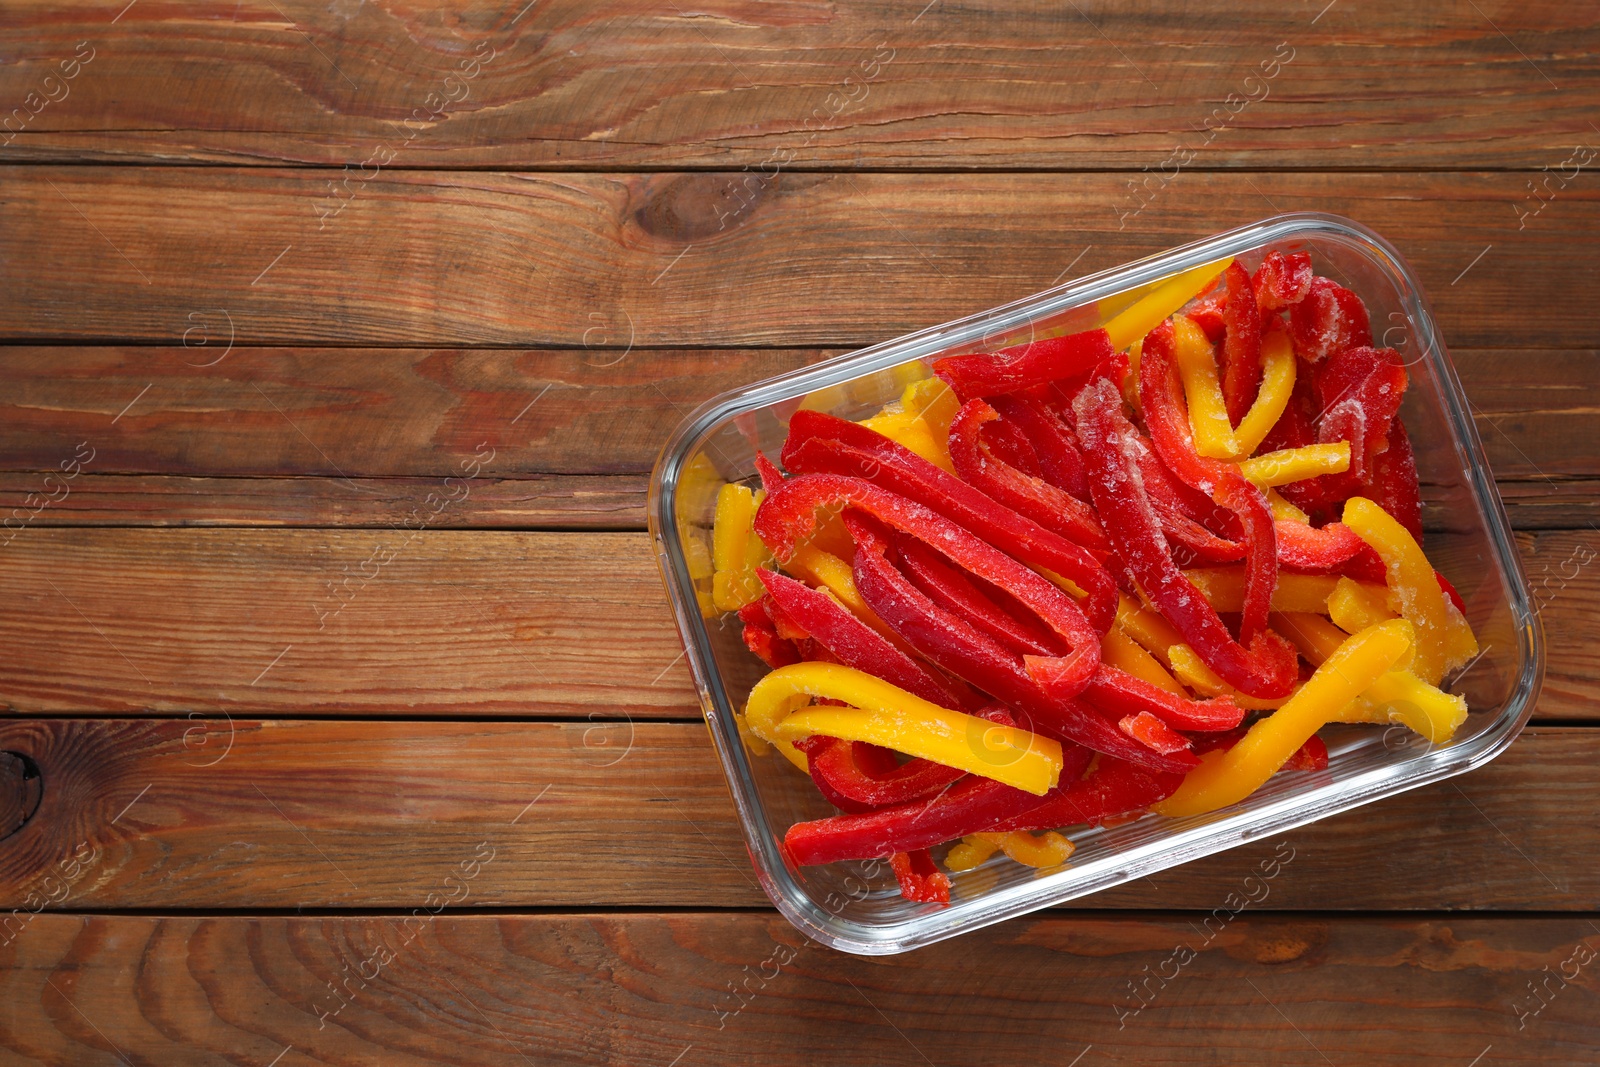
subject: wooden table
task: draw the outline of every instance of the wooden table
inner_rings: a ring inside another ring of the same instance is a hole
[[[0,831],[0,876],[0,1064],[553,1064],[1568,1064],[1600,1062],[1600,763],[1596,502],[1600,465],[1600,191],[1600,34],[1588,4],[1470,0],[1455,5],[1243,2],[1224,15],[1181,5],[823,2],[421,4],[403,0],[13,0],[1,33],[0,308],[0,604]],[[1268,841],[901,958],[858,959],[811,945],[772,910],[754,883],[643,533],[645,478],[670,427],[710,394],[1282,210],[1343,212],[1391,236],[1429,285],[1544,607],[1549,671],[1532,727],[1488,769],[1286,835],[1293,862],[1174,977],[1173,956],[1280,843]]]

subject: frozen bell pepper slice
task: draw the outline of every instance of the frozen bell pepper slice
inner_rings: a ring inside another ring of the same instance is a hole
[[[897,853],[891,857],[891,867],[895,875],[903,897],[911,902],[948,904],[950,899],[950,883],[948,877],[939,870],[927,848]]]
[[[867,742],[998,781],[1041,796],[1057,783],[1062,764],[1061,746],[1056,740],[935,705],[865,672],[836,664],[814,662],[789,665],[765,675],[752,690],[744,713],[751,730],[768,742],[797,740],[815,734]],[[847,707],[805,707],[818,696],[842,701]]]
[[[1097,559],[1087,550],[1005,506],[956,477],[946,473],[893,442],[857,424],[818,413],[796,413],[782,457],[789,470],[820,474],[853,475],[909,498],[934,511],[1029,566],[1065,577],[1087,594],[1082,608],[1098,630],[1108,629],[1115,611],[1116,583]]]
[[[1308,363],[1315,363],[1345,349],[1371,345],[1372,337],[1367,311],[1359,296],[1323,276],[1312,279],[1307,295],[1292,307],[1290,313],[1290,330],[1297,356]]]
[[[1402,619],[1378,624],[1349,638],[1282,707],[1251,727],[1244,739],[1226,752],[1207,753],[1175,793],[1155,806],[1156,812],[1170,816],[1198,815],[1234,804],[1251,795],[1324,725],[1411,650],[1416,635],[1412,625]]]
[[[1040,806],[1040,797],[987,778],[970,774],[930,801],[920,800],[904,805],[868,813],[843,815],[793,824],[784,836],[784,846],[798,866],[819,865],[854,859],[884,858],[987,830]]]
[[[1272,589],[1277,579],[1276,534],[1263,492],[1245,478],[1234,464],[1200,456],[1195,450],[1182,387],[1177,374],[1177,348],[1206,344],[1194,323],[1180,317],[1155,329],[1145,340],[1140,370],[1140,391],[1143,412],[1152,443],[1163,461],[1184,483],[1211,496],[1216,503],[1234,513],[1244,535],[1249,582],[1240,622],[1240,641],[1248,645],[1266,626]],[[1202,656],[1212,656],[1212,646],[1190,641]],[[1212,666],[1226,676],[1227,670],[1213,662]],[[1104,505],[1095,497],[1105,523]],[[1162,610],[1171,616],[1170,605],[1162,604]]]
[[[1132,428],[1121,411],[1121,398],[1114,385],[1103,380],[1085,387],[1074,402],[1079,436],[1089,465],[1091,491],[1113,544],[1140,589],[1195,649],[1236,688],[1250,695],[1271,698],[1288,692],[1295,680],[1295,658],[1289,646],[1265,631],[1265,616],[1270,602],[1270,582],[1260,612],[1263,624],[1247,646],[1235,642],[1215,611],[1175,564],[1130,452]]]
[[[1000,418],[999,413],[982,399],[973,399],[963,406],[951,424],[949,439],[950,455],[956,471],[965,481],[1006,506],[1075,543],[1102,555],[1110,548],[1094,510],[1085,502],[1041,478],[1031,477],[985,449],[979,430]]]
[[[1478,643],[1464,617],[1446,597],[1433,568],[1414,538],[1398,521],[1373,502],[1360,496],[1345,501],[1343,522],[1372,547],[1385,564],[1389,591],[1397,600],[1401,615],[1416,628],[1416,660],[1412,670],[1425,682],[1437,686],[1446,673],[1461,666],[1478,654]]]

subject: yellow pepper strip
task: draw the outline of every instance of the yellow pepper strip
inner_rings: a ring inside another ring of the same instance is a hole
[[[1000,849],[1000,843],[994,839],[1002,835],[994,834],[972,834],[950,848],[944,859],[944,866],[952,872],[962,872],[972,870],[983,864]]]
[[[1266,487],[1265,494],[1272,517],[1275,521],[1292,521],[1308,525],[1310,520],[1307,514],[1284,498],[1274,488]]]
[[[1113,349],[1119,351],[1138,341],[1196,296],[1233,262],[1230,257],[1176,275],[1160,284],[1105,324]]]
[[[1271,600],[1271,608],[1277,611],[1326,613],[1328,596],[1333,592],[1338,580],[1335,576],[1280,572]],[[1240,612],[1244,606],[1245,572],[1241,566],[1220,566],[1192,569],[1184,572],[1217,612]]]
[[[1293,643],[1308,662],[1314,666],[1321,666],[1326,660],[1348,636],[1320,613],[1306,612],[1274,612],[1269,618],[1271,627],[1285,636]]]
[[[1247,710],[1273,710],[1284,704],[1289,698],[1263,699],[1248,696],[1235,689],[1213,671],[1187,644],[1177,643],[1168,650],[1173,673],[1184,685],[1207,697],[1230,697],[1236,705]]]
[[[1353,634],[1371,625],[1397,617],[1396,613],[1389,609],[1385,590],[1344,577],[1337,582],[1327,601],[1328,613],[1334,624],[1347,633]]]
[[[840,515],[836,514],[819,524],[815,533],[807,543],[819,550],[845,561],[853,559],[854,543]]]
[[[771,748],[767,742],[760,738],[751,730],[742,709],[734,715],[735,723],[740,737],[746,748],[755,755],[764,757],[770,752]]]
[[[1468,710],[1465,698],[1447,693],[1423,681],[1409,670],[1391,670],[1378,679],[1360,696],[1354,700],[1332,721],[1367,723],[1401,723],[1432,743],[1446,743],[1465,719]]]
[[[748,487],[730,482],[719,490],[713,526],[712,552],[714,569],[712,585],[713,606],[722,611],[736,611],[762,596],[765,590],[755,575],[756,567],[772,562],[771,555],[752,529],[753,516],[766,494],[760,490],[754,492]]]
[[[955,473],[947,445],[949,428],[960,406],[955,394],[943,380],[930,378],[908,384],[899,402],[887,406],[877,415],[862,421],[863,425],[887,436],[949,473]]]
[[[983,832],[967,836],[966,841],[977,839],[992,843],[1014,861],[1033,868],[1047,868],[1059,866],[1073,854],[1075,847],[1071,841],[1056,831],[1046,831],[1038,836],[1022,831],[1000,833]]]
[[[1422,680],[1409,670],[1391,670],[1342,711],[1337,721],[1383,723],[1400,722],[1435,744],[1447,742],[1466,717],[1467,704],[1464,698],[1446,693]],[[1313,665],[1321,665],[1346,638],[1346,634],[1322,616],[1306,614],[1273,614],[1272,627],[1290,638]]]
[[[815,734],[873,743],[1004,783],[1040,796],[1056,785],[1063,761],[1058,741],[936,705],[863,671],[832,663],[804,662],[783,667],[766,674],[752,689],[745,713],[751,730],[767,741],[792,741]],[[848,707],[822,706],[802,710],[811,699],[820,697],[843,701]]]
[[[1170,668],[1168,650],[1172,645],[1183,642],[1182,635],[1160,614],[1143,606],[1125,594],[1120,594],[1117,615],[1117,624],[1126,633],[1146,649],[1165,667]]]
[[[1142,355],[1142,338],[1130,345],[1127,351],[1129,361],[1127,374],[1120,383],[1123,397],[1131,410],[1142,413],[1142,406],[1139,394],[1139,366]]]
[[[1102,640],[1102,653],[1104,662],[1133,676],[1177,695],[1187,698],[1189,694],[1162,666],[1151,653],[1124,632],[1121,627],[1114,625]]]
[[[1278,486],[1325,474],[1343,473],[1348,469],[1350,461],[1350,447],[1349,442],[1342,441],[1329,444],[1310,445],[1271,452],[1242,461],[1239,465],[1240,473],[1259,487]]]
[[[1411,534],[1379,505],[1363,497],[1351,497],[1345,504],[1343,521],[1375,551],[1385,564],[1389,591],[1397,598],[1400,614],[1417,629],[1417,652],[1413,671],[1425,682],[1437,686],[1447,672],[1461,666],[1478,653],[1478,645],[1469,625],[1444,595],[1432,566]]]
[[[1272,330],[1261,339],[1261,355],[1262,377],[1256,398],[1233,432],[1238,456],[1248,456],[1254,453],[1286,409],[1295,385],[1296,363],[1289,335],[1285,330]]]
[[[1242,801],[1268,780],[1313,734],[1399,661],[1416,640],[1415,629],[1401,618],[1378,624],[1348,638],[1279,710],[1254,724],[1242,740],[1229,750],[1206,753],[1172,796],[1154,806],[1153,810],[1168,816],[1199,815]]]
[[[708,590],[715,571],[711,553],[702,529],[679,523],[680,542],[683,546],[685,562],[695,589],[696,598],[702,617],[709,618],[719,614]]]
[[[722,486],[718,493],[713,528],[713,564],[716,571],[734,571],[743,568],[747,536],[751,529],[756,507],[753,491],[747,486],[730,483]]]
[[[1228,417],[1212,344],[1202,329],[1189,318],[1180,315],[1173,318],[1175,358],[1186,396],[1195,449],[1202,456],[1218,459],[1232,459],[1242,454]]]

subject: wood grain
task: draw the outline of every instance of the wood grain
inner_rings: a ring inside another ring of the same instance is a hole
[[[19,48],[0,72],[0,100],[21,109],[3,151],[17,159],[347,163],[388,159],[391,166],[606,167],[887,167],[924,169],[1154,167],[1184,144],[1200,166],[1542,167],[1591,135],[1586,123],[1600,88],[1595,25],[1574,4],[1455,3],[1428,8],[1239,3],[1223,15],[1168,1],[1139,8],[940,4],[924,12],[887,2],[766,4],[724,0],[683,13],[636,2],[542,2],[519,20],[509,4],[461,3],[446,15],[413,0],[377,5],[251,0],[227,9],[201,3],[142,4],[118,18],[119,3],[26,3],[8,10]],[[93,56],[76,78],[60,83],[58,64],[76,55]]]
[[[457,475],[482,446],[494,452],[471,499],[446,518],[453,525],[573,525],[586,499],[604,516],[619,506],[592,482],[509,485],[491,480],[542,475],[648,474],[666,437],[696,406],[716,395],[841,354],[837,349],[462,351],[235,349],[214,366],[199,366],[219,353],[195,348],[70,348],[25,346],[0,350],[0,472],[54,471],[83,445],[94,452],[85,472],[175,476],[170,480],[100,482],[105,499],[85,503],[80,488],[41,515],[42,521],[92,508],[76,522],[124,512],[126,521],[206,521],[237,509],[237,521],[292,524],[320,514],[329,524],[380,525],[438,487],[413,480]],[[1600,386],[1600,351],[1461,348],[1452,354],[1494,473],[1503,482],[1534,480],[1545,489],[1508,489],[1518,506],[1567,516],[1592,502],[1584,483],[1551,487],[1549,480],[1600,478],[1600,413],[1591,400]],[[0,476],[0,516],[42,488],[39,479]],[[353,489],[271,480],[307,474],[354,479],[414,479]],[[247,484],[195,484],[182,481],[207,476],[264,478]],[[292,488],[278,510],[263,499]],[[1560,524],[1549,516],[1526,523],[1528,529]],[[186,487],[202,499],[186,503]]]
[[[441,478],[212,477],[84,474],[69,486],[69,494],[31,517],[29,525],[325,527],[394,528],[406,523],[412,509],[441,487]],[[509,478],[479,478],[472,483],[469,497],[443,514],[436,528],[643,530],[648,479],[643,475],[530,475]],[[0,516],[19,522],[33,511],[28,497],[61,492],[54,482],[46,490],[38,472],[0,472]],[[1584,494],[1563,504],[1559,497],[1541,496],[1539,513],[1545,525],[1557,524],[1591,499]]]
[[[39,809],[27,825],[0,844],[0,910],[30,908],[199,910],[285,908],[396,909],[438,906],[447,895],[462,909],[625,906],[714,908],[764,906],[715,755],[700,724],[324,722],[183,719],[35,721],[0,723],[0,748],[33,758],[44,782]],[[1290,910],[1600,910],[1600,730],[1539,726],[1481,771],[1283,834],[1293,855],[1262,907]],[[1072,903],[1070,907],[1211,909],[1277,849],[1278,838],[1217,855]],[[463,896],[439,883],[480,848],[494,854]],[[44,903],[74,855],[96,855],[69,884],[70,895]]]
[[[699,712],[647,536],[639,533],[272,529],[173,530],[24,528],[0,553],[0,601],[15,607],[0,617],[0,704],[15,713],[185,713],[191,710],[384,716],[694,717]],[[1588,651],[1600,629],[1600,534],[1589,529],[1521,534],[1525,566],[1543,604],[1549,664],[1537,715],[1542,720],[1592,719],[1600,673]]]
[[[120,1062],[201,1065],[387,1064],[410,1067],[444,1063],[569,1065],[714,1064],[839,1065],[1014,1064],[1024,1057],[1065,1065],[1089,1049],[1087,1063],[1304,1065],[1374,1061],[1450,1067],[1491,1052],[1495,1064],[1589,1064],[1600,1035],[1592,962],[1563,987],[1545,976],[1594,956],[1600,937],[1582,918],[1359,918],[1239,916],[1205,945],[1187,918],[1034,917],[892,959],[866,960],[811,946],[782,920],[768,913],[444,918],[407,928],[397,918],[183,917],[50,917],[1,952],[0,1043],[13,1064],[90,1067]],[[1550,993],[1538,1000],[1529,984],[1547,981]],[[1132,983],[1149,981],[1143,1002]]]
[[[534,174],[386,171],[331,195],[326,173],[253,169],[29,166],[0,170],[8,195],[0,207],[0,282],[11,297],[0,311],[0,334],[19,340],[179,343],[201,316],[230,317],[238,345],[580,346],[599,337],[630,336],[635,346],[848,345],[872,342],[1005,303],[1045,288],[1069,270],[1088,273],[1283,211],[1313,209],[1351,216],[1394,238],[1434,297],[1445,337],[1459,347],[1579,348],[1591,344],[1600,318],[1586,282],[1600,265],[1600,186],[1575,180],[1521,230],[1528,180],[1518,173],[1379,174],[1282,172],[1270,177],[1184,171],[1137,216],[1121,174],[786,174],[737,213],[721,174]],[[31,250],[50,249],[51,270],[35,270]]]
[[[671,431],[699,404],[722,392],[817,362],[839,350],[653,350],[598,347],[602,333],[594,333],[595,348],[560,351],[417,351],[369,349],[235,349],[213,366],[197,366],[223,353],[203,348],[92,348],[20,347],[0,350],[0,470],[53,471],[85,441],[95,452],[90,473],[398,479],[459,477],[463,461],[494,453],[481,467],[481,480],[544,474],[607,475],[648,473]]]
[[[590,533],[575,535],[385,530],[29,530],[4,549],[0,599],[14,608],[0,616],[0,704],[17,711],[121,711],[258,710],[294,713],[438,715],[677,716],[696,713],[682,654],[647,540],[642,534]]]

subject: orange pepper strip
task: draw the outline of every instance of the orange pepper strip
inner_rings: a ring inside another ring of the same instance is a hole
[[[1347,639],[1278,711],[1254,724],[1241,741],[1226,751],[1213,751],[1201,757],[1201,765],[1188,773],[1176,793],[1152,807],[1158,813],[1171,816],[1199,815],[1242,801],[1268,780],[1305,742],[1406,654],[1417,638],[1411,623],[1401,619],[1377,624]]]

